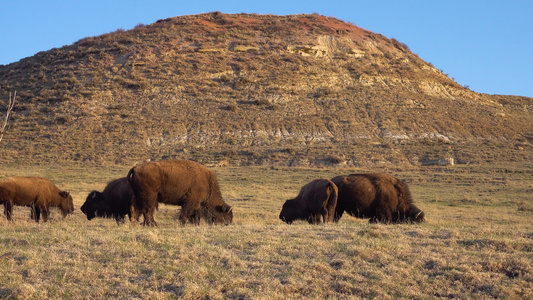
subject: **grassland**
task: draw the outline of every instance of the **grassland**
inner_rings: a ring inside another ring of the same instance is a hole
[[[533,165],[475,166],[462,165],[453,167],[433,167],[410,169],[322,169],[243,167],[221,167],[213,168],[218,175],[224,198],[235,210],[234,224],[227,226],[179,226],[175,216],[180,208],[162,205],[155,215],[159,228],[147,228],[126,224],[118,227],[113,220],[99,219],[88,221],[79,209],[87,194],[94,189],[102,190],[107,181],[125,175],[128,167],[95,167],[73,166],[66,169],[58,167],[3,166],[0,177],[23,175],[43,176],[52,179],[59,187],[73,193],[76,209],[75,213],[62,220],[58,211],[53,211],[49,223],[37,224],[29,220],[29,208],[15,207],[14,222],[0,218],[0,254],[12,253],[0,261],[0,298],[13,299],[98,299],[103,298],[138,299],[342,299],[373,298],[384,299],[485,298],[533,299]],[[389,225],[373,224],[346,216],[337,224],[312,226],[302,222],[291,225],[284,224],[277,217],[284,200],[295,196],[302,185],[315,178],[330,178],[334,175],[368,171],[385,171],[405,180],[409,183],[417,205],[425,211],[428,219],[427,223],[412,225]]]

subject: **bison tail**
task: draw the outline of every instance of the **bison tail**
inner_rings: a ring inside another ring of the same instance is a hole
[[[134,168],[131,168],[127,176],[128,182],[133,192],[132,204],[137,210],[141,210],[143,206],[143,204],[141,200],[140,193],[136,180],[135,175]]]
[[[335,214],[338,198],[338,189],[334,182],[329,181],[328,184],[329,196],[329,200],[328,198],[327,202],[328,220],[324,220],[324,222],[333,222],[335,218]]]

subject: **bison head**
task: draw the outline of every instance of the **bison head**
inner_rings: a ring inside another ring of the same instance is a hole
[[[97,191],[92,191],[87,197],[85,202],[81,207],[81,211],[86,215],[88,220],[91,220],[97,216],[100,216],[98,212],[99,211],[100,201],[102,198],[101,193]]]
[[[417,208],[415,209],[411,209],[410,214],[410,219],[411,221],[416,223],[420,223],[425,221],[425,215],[423,211]]]
[[[282,209],[279,216],[280,219],[288,224],[291,224],[294,220],[301,219],[302,219],[301,207],[299,206],[295,200],[296,199],[290,199],[292,200],[287,200],[283,205]]]
[[[425,221],[425,217],[424,212],[414,205],[410,203],[409,210],[405,216],[405,220],[401,220],[404,222],[415,223],[420,223]]]
[[[215,206],[215,213],[213,214],[214,218],[214,223],[227,225],[232,223],[233,219],[233,214],[232,209],[229,205],[225,204],[221,205],[219,205]]]
[[[69,192],[64,191],[60,191],[59,195],[61,196],[61,200],[59,206],[62,213],[63,218],[74,211],[73,199]]]
[[[191,216],[189,220],[192,224],[199,224],[200,217],[204,218],[208,224],[222,224],[227,225],[231,224],[233,220],[233,216],[232,207],[226,204],[219,205],[215,205],[214,207],[210,206],[206,203],[202,203],[201,210]]]
[[[409,210],[404,213],[399,212],[393,215],[393,223],[420,223],[425,221],[425,216],[424,212],[415,206],[411,204]]]

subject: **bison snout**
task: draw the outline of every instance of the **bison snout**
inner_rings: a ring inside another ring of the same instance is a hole
[[[92,220],[96,216],[95,212],[90,212],[82,208],[81,211],[86,215],[87,219],[88,220]]]
[[[285,216],[282,216],[280,213],[279,219],[286,223],[287,224],[292,224],[292,221],[287,220]]]

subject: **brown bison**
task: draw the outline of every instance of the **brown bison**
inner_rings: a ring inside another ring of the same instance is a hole
[[[179,217],[181,223],[184,224],[188,221],[193,224],[199,224],[201,216],[210,224],[230,224],[233,219],[233,213],[231,207],[225,203],[222,197],[215,173],[198,163],[186,160],[170,160],[166,161],[148,162],[133,167],[128,174],[128,179],[135,196],[133,203],[133,208],[132,220],[137,218],[140,211],[144,216],[144,225],[157,226],[153,214],[158,202],[169,204],[178,205],[182,207]]]
[[[412,197],[407,185],[402,181],[392,176],[382,173],[374,173],[372,174],[355,174],[344,176],[338,176],[330,180],[338,186],[338,198],[334,220],[337,223],[345,211],[352,216],[360,218],[369,218],[371,223],[381,222],[386,223],[419,222],[424,222],[424,213],[414,205]]]
[[[39,223],[41,212],[45,223],[48,219],[49,213],[49,208],[53,206],[59,207],[64,218],[68,214],[74,211],[73,200],[69,193],[58,189],[49,179],[37,177],[8,177],[0,180],[0,203],[4,203],[4,212],[7,219],[11,221],[13,205],[24,206],[28,206],[32,208],[32,219]]]
[[[126,215],[131,219],[131,209],[133,198],[133,192],[126,177],[121,178],[110,181],[102,192],[96,191],[91,191],[87,197],[85,202],[81,207],[81,211],[86,215],[88,220],[91,220],[96,217],[115,218],[117,224],[123,223]]]
[[[285,201],[279,216],[280,219],[289,224],[290,224],[295,220],[306,220],[311,224],[317,224],[321,222],[322,219],[324,223],[333,221],[337,199],[338,190],[336,186],[332,181],[325,179],[316,179],[303,186],[296,198]]]

